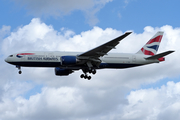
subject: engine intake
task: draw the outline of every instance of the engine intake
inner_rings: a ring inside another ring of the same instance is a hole
[[[74,71],[67,69],[62,69],[58,67],[55,67],[55,75],[60,76],[66,76],[72,73]]]
[[[61,59],[61,64],[64,65],[75,65],[77,63],[77,59],[76,56],[62,56]]]

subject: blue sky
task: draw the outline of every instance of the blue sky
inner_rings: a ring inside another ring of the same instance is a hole
[[[1,17],[0,22],[0,67],[1,74],[0,83],[0,119],[6,120],[10,119],[19,120],[37,120],[41,119],[46,120],[50,119],[54,120],[58,119],[79,120],[89,119],[90,120],[104,120],[109,119],[113,120],[124,119],[128,120],[151,119],[157,120],[180,119],[179,111],[180,109],[180,84],[179,80],[180,62],[179,56],[180,52],[179,44],[180,32],[180,26],[179,7],[180,1],[176,0],[172,1],[154,0],[65,0],[67,1],[59,0],[0,0],[0,13]],[[160,47],[159,52],[170,50],[175,50],[176,52],[166,57],[166,61],[161,63],[121,70],[101,70],[95,75],[91,81],[83,80],[78,77],[83,71],[78,71],[66,77],[55,76],[54,72],[54,68],[22,68],[23,74],[18,76],[18,71],[15,67],[4,62],[4,58],[13,53],[24,51],[85,51],[93,48],[120,35],[129,30],[134,32],[119,44],[112,52],[135,53],[158,31],[164,31],[163,39]]]
[[[127,30],[133,30],[138,33],[142,32],[145,26],[160,27],[164,25],[170,25],[174,27],[178,27],[179,23],[178,22],[180,18],[178,16],[179,6],[179,1],[177,0],[173,1],[151,0],[127,0],[127,2],[126,2],[122,0],[113,0],[113,1],[106,4],[96,13],[95,12],[95,16],[98,20],[97,24],[90,25],[88,22],[87,18],[85,16],[86,12],[79,10],[74,10],[70,12],[67,14],[58,16],[52,15],[45,15],[41,14],[37,15],[31,13],[29,9],[22,5],[20,5],[15,1],[17,0],[12,0],[4,1],[6,0],[1,0],[1,5],[0,3],[2,19],[0,25],[10,25],[12,28],[12,30],[17,28],[19,26],[28,24],[33,17],[40,17],[42,21],[46,23],[48,25],[53,25],[54,29],[58,30],[63,27],[70,29],[76,32],[77,34],[83,31],[85,31],[91,29],[94,25],[100,27],[104,29],[109,27],[115,29],[126,31]]]

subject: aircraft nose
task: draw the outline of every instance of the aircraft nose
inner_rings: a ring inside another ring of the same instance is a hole
[[[6,62],[8,63],[8,61],[9,63],[8,58],[6,58],[5,61]]]

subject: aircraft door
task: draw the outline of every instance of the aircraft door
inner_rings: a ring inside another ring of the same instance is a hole
[[[132,62],[135,63],[136,61],[136,56],[134,54],[132,57]]]

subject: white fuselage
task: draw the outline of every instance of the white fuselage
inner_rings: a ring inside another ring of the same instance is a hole
[[[78,64],[67,66],[62,65],[61,62],[61,57],[64,56],[76,56],[82,53],[78,52],[62,52],[58,51],[46,52],[48,51],[40,52],[32,51],[30,52],[26,52],[14,54],[9,56],[5,61],[11,64],[19,66],[28,67],[57,67],[64,68],[69,69],[67,68],[74,69],[82,69],[80,68],[84,66],[82,64]],[[101,61],[101,63],[97,69],[106,68],[126,68],[138,66],[153,63],[157,63],[160,61],[158,60],[146,60],[145,58],[149,57],[149,55],[137,54],[119,53],[109,53],[109,54],[99,58]]]

